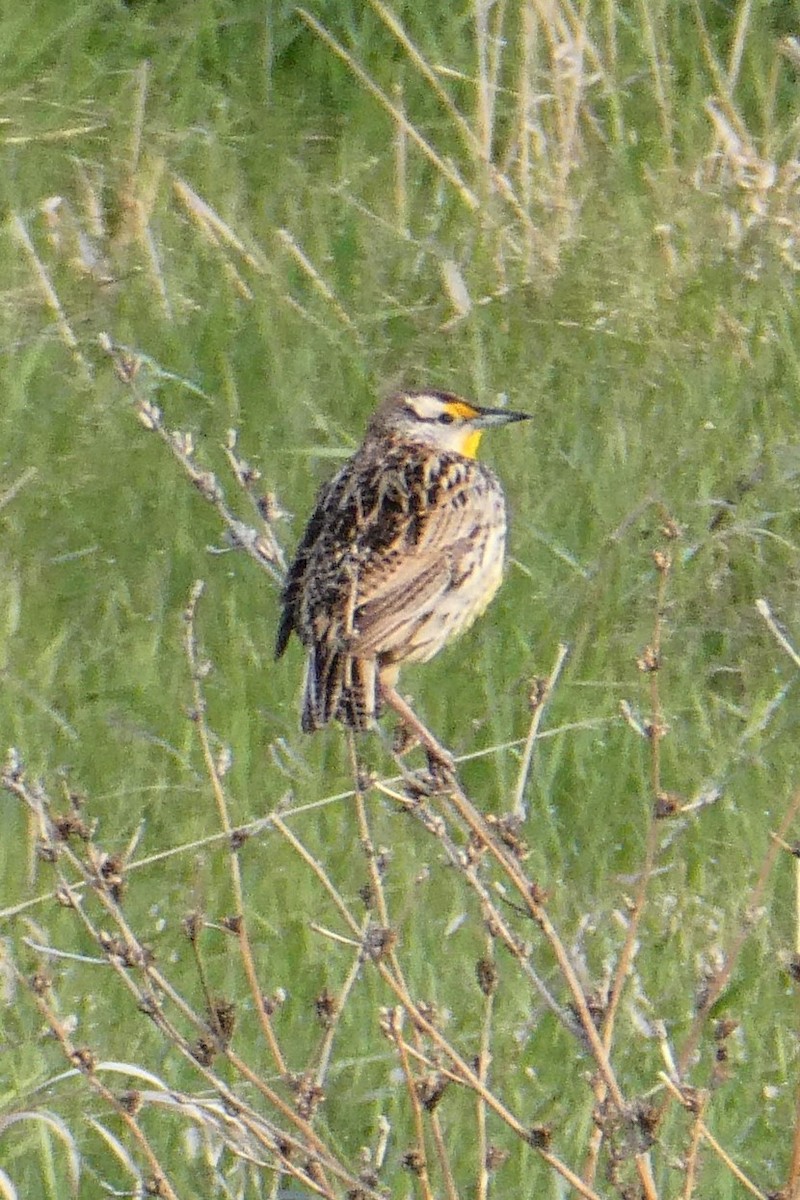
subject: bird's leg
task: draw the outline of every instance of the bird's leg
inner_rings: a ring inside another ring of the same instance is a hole
[[[380,680],[381,697],[388,706],[393,709],[403,723],[414,735],[425,749],[432,772],[438,771],[455,776],[455,763],[453,757],[438,741],[417,716],[409,705],[397,691],[393,683],[384,676]]]

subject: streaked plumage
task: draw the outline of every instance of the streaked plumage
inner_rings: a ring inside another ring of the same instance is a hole
[[[308,651],[301,724],[305,731],[315,731],[333,718],[356,730],[366,730],[380,712],[382,698],[391,699],[399,665],[406,661],[427,661],[475,620],[493,597],[501,581],[506,527],[504,495],[495,473],[474,458],[483,429],[524,418],[530,414],[478,408],[447,392],[412,392],[393,395],[374,412],[361,447],[321,489],[281,595],[283,607],[275,653],[281,656],[294,630]]]

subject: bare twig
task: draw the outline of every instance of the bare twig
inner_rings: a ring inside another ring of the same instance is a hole
[[[119,378],[131,389],[135,410],[142,425],[159,436],[202,496],[212,504],[226,529],[233,546],[244,549],[250,558],[276,582],[281,583],[285,573],[284,556],[270,523],[271,512],[267,512],[261,529],[257,530],[238,519],[227,503],[222,489],[213,473],[199,468],[195,462],[193,441],[190,434],[166,429],[160,409],[142,394],[137,381],[142,368],[146,366],[158,378],[174,378],[151,360],[114,343],[107,334],[101,334],[98,340],[102,350],[109,355]],[[237,481],[242,485],[243,481],[237,472]],[[232,449],[228,444],[226,454]],[[271,508],[277,507],[273,500]]]
[[[169,1200],[178,1200],[178,1196],[171,1183],[167,1173],[130,1106],[124,1103],[99,1077],[95,1068],[95,1058],[91,1050],[84,1046],[78,1047],[71,1039],[64,1023],[48,1000],[49,984],[43,975],[37,974],[30,978],[26,977],[12,960],[7,960],[7,965],[19,985],[25,987],[62,1051],[66,1060],[78,1068],[90,1089],[98,1095],[115,1113],[128,1130],[147,1164],[152,1176],[148,1186],[150,1194],[162,1196]]]
[[[191,684],[193,695],[193,719],[197,730],[206,770],[216,802],[220,823],[228,838],[229,850],[228,862],[236,909],[234,925],[242,961],[255,1010],[265,1039],[280,1075],[286,1074],[286,1065],[265,1006],[255,966],[245,913],[244,892],[238,851],[241,841],[236,835],[229,817],[227,799],[217,761],[212,751],[205,715],[205,702],[202,689],[202,679],[206,670],[199,660],[196,633],[196,620],[197,606],[204,588],[202,581],[197,581],[193,586],[184,614],[185,626],[185,648],[191,674]]]
[[[494,947],[492,938],[487,936],[484,956],[477,966],[478,982],[484,997],[484,1008],[481,1026],[481,1040],[478,1061],[478,1070],[482,1082],[487,1085],[490,1070],[494,1000],[497,984],[497,970],[494,958]],[[477,1200],[487,1200],[490,1179],[487,1128],[487,1111],[485,1103],[481,1097],[476,1098],[477,1137],[476,1141],[477,1163],[477,1183],[476,1194]]]
[[[758,1188],[732,1159],[710,1131],[704,1121],[702,1112],[698,1112],[695,1123],[700,1135],[708,1144],[725,1166],[744,1187],[748,1192],[759,1200],[769,1200],[764,1192]],[[687,1096],[667,1074],[660,1073],[659,1077],[663,1083],[669,1096],[676,1100],[685,1108],[694,1111],[695,1103],[695,1096],[688,1100]]]
[[[59,835],[48,814],[46,795],[38,788],[30,790],[19,761],[9,761],[1,779],[4,787],[25,803],[37,823],[43,849],[59,875],[59,902],[73,911],[94,943],[106,953],[108,962],[141,1011],[147,1014],[164,1036],[203,1077],[281,1169],[328,1200],[338,1200],[337,1190],[326,1182],[326,1172],[352,1189],[358,1181],[366,1197],[379,1200],[378,1193],[347,1170],[303,1118],[226,1043],[216,1046],[231,1065],[236,1076],[264,1098],[268,1105],[287,1122],[287,1128],[280,1128],[269,1117],[258,1113],[211,1067],[208,1055],[185,1037],[167,1014],[165,1002],[171,1002],[203,1039],[208,1037],[209,1021],[198,1015],[157,967],[147,949],[137,940],[114,894],[123,881],[107,870],[109,858],[90,842],[86,846],[87,862],[83,861]],[[59,864],[64,858],[88,886],[118,931],[118,936],[110,936],[95,924]],[[237,1154],[239,1148],[231,1143],[231,1149]]]
[[[549,677],[539,686],[538,680],[531,691],[531,708],[532,716],[522,755],[512,809],[512,814],[522,821],[527,817],[527,807],[524,801],[524,797],[531,768],[534,749],[545,708],[551,696],[569,652],[568,647],[560,642],[558,649],[556,660]]]
[[[781,850],[780,844],[800,813],[800,788],[790,800],[778,831],[778,840],[772,839],[765,853],[758,876],[747,900],[741,925],[723,959],[722,964],[706,985],[702,1003],[698,1008],[686,1039],[677,1059],[678,1080],[682,1082],[689,1065],[693,1060],[704,1027],[714,1006],[730,980],[742,949],[752,931],[754,914],[759,911],[768,880]],[[662,1110],[666,1105],[666,1098]]]

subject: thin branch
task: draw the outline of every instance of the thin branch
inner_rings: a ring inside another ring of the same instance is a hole
[[[698,1122],[699,1129],[703,1139],[711,1148],[725,1166],[751,1195],[755,1196],[759,1200],[769,1200],[764,1192],[756,1186],[734,1161],[709,1130],[701,1116]],[[659,1077],[664,1084],[669,1095],[680,1103],[686,1108],[691,1108],[691,1103],[676,1084],[665,1073],[660,1073]]]
[[[144,428],[158,435],[203,497],[212,504],[227,531],[233,546],[244,550],[252,560],[276,582],[282,583],[285,573],[284,556],[270,523],[275,507],[274,498],[266,497],[266,515],[261,529],[257,530],[238,519],[227,503],[223,491],[214,474],[198,467],[194,460],[194,445],[190,434],[168,430],[164,423],[161,410],[139,390],[138,377],[143,367],[147,367],[157,378],[175,379],[150,359],[114,343],[108,334],[101,334],[98,339],[100,347],[110,358],[117,375],[131,390],[135,411]]]
[[[211,748],[209,732],[205,715],[206,709],[202,686],[204,667],[199,661],[196,634],[196,619],[197,607],[204,588],[203,581],[195,581],[184,613],[185,629],[185,649],[189,665],[193,698],[193,716],[207,773],[213,792],[221,825],[228,839],[228,862],[236,909],[235,930],[242,962],[261,1029],[277,1069],[282,1076],[286,1074],[286,1064],[276,1038],[264,1001],[255,965],[245,913],[244,891],[238,851],[242,839],[234,831],[230,818],[226,796],[217,762]]]
[[[534,749],[545,708],[551,696],[569,652],[568,646],[559,642],[556,660],[549,677],[543,684],[537,680],[531,693],[531,707],[532,717],[522,756],[512,809],[512,814],[522,821],[527,817],[527,807],[523,801],[531,768]]]
[[[41,976],[26,977],[11,959],[6,959],[6,963],[19,986],[25,987],[56,1040],[66,1060],[78,1067],[88,1086],[112,1109],[127,1128],[152,1173],[151,1194],[162,1196],[169,1200],[179,1200],[177,1195],[162,1164],[132,1111],[116,1094],[103,1083],[96,1073],[94,1056],[88,1048],[76,1046],[72,1041],[64,1024],[46,998],[48,988]]]
[[[696,1013],[686,1040],[677,1059],[678,1079],[682,1081],[689,1066],[693,1060],[705,1024],[718,999],[729,982],[743,947],[751,933],[753,925],[753,916],[761,906],[765,889],[775,863],[781,851],[780,840],[783,840],[800,813],[800,788],[788,803],[786,812],[777,832],[779,840],[771,839],[763,860],[758,876],[745,906],[745,915],[740,928],[727,952],[719,969],[707,985],[702,1002]],[[666,1098],[661,1110],[662,1115],[667,1102]]]

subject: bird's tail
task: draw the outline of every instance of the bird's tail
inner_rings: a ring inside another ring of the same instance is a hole
[[[377,663],[373,660],[355,658],[342,652],[327,652],[318,647],[311,651],[307,661],[301,722],[304,732],[313,732],[335,718],[347,727],[359,732],[368,730],[380,713]]]

